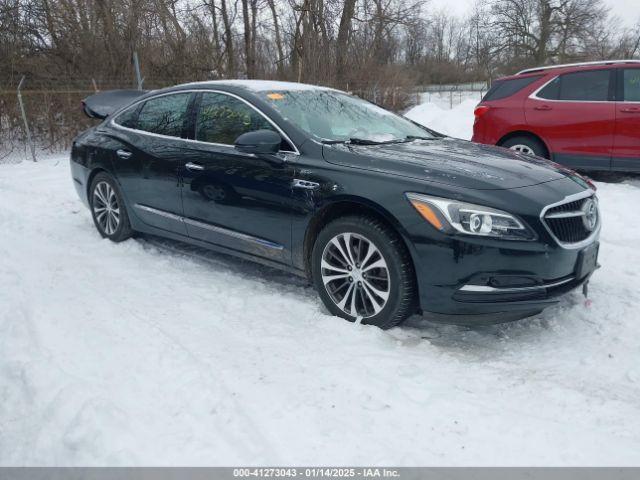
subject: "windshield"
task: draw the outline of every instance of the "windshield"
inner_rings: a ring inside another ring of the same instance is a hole
[[[359,141],[378,143],[408,140],[414,138],[435,138],[429,131],[405,119],[371,103],[350,95],[330,90],[312,89],[270,92],[263,92],[262,97],[287,120],[320,141],[326,142]]]

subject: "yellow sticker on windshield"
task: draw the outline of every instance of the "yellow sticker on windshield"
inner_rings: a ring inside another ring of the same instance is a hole
[[[271,93],[267,95],[268,98],[274,100],[280,100],[285,98],[284,95],[283,95],[279,93]]]

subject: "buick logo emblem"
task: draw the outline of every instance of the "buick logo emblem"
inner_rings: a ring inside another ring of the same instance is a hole
[[[589,231],[593,231],[596,227],[598,220],[598,212],[596,203],[593,199],[589,198],[583,204],[581,208],[583,215],[583,223],[585,228]]]

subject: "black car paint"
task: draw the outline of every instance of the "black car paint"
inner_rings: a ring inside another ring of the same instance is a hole
[[[181,139],[148,134],[113,125],[109,116],[103,123],[78,136],[73,145],[71,168],[77,191],[86,204],[91,176],[101,169],[112,174],[120,184],[134,230],[189,242],[308,276],[308,258],[314,235],[328,211],[373,212],[387,221],[401,235],[413,259],[418,284],[420,310],[451,323],[471,323],[517,318],[536,312],[556,301],[556,295],[585,281],[589,275],[541,296],[486,296],[481,299],[458,291],[466,283],[482,284],[502,278],[511,283],[520,277],[525,284],[550,282],[574,274],[581,251],[561,247],[549,234],[539,217],[543,207],[589,188],[570,171],[544,160],[524,157],[508,150],[441,137],[396,144],[361,146],[344,144],[324,145],[315,141],[283,117],[250,88],[214,83],[185,85],[147,94],[135,101],[170,92],[215,90],[241,97],[265,114],[288,136],[297,152],[280,152],[274,155],[250,155],[231,147],[193,141],[193,128]],[[404,197],[408,191],[476,203],[514,213],[536,232],[536,241],[513,241],[439,232],[426,222]],[[191,161],[205,168],[194,172],[184,166]],[[118,149],[131,153],[130,159],[119,158]],[[293,188],[294,179],[307,182],[303,188]],[[160,216],[139,206],[167,213]]]

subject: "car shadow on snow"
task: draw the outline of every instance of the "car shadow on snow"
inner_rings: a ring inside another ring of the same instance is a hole
[[[204,263],[218,270],[224,269],[228,272],[242,277],[269,283],[297,287],[312,287],[307,280],[290,273],[257,263],[210,250],[200,247],[169,239],[145,234],[136,236],[135,240],[145,249],[154,248],[168,254],[176,255],[176,257]]]
[[[415,347],[428,344],[449,351],[477,356],[492,355],[520,343],[537,343],[565,317],[584,304],[584,297],[575,290],[559,300],[558,305],[550,307],[543,312],[535,316],[507,323],[471,326],[459,326],[434,322],[418,315],[411,317],[403,325],[385,332],[403,347]],[[234,274],[244,279],[262,282],[299,291],[300,295],[318,304],[325,313],[329,314],[318,297],[313,286],[307,280],[287,272],[199,247],[168,239],[142,234],[135,239],[144,249],[154,249],[182,260],[202,263],[209,268]]]

